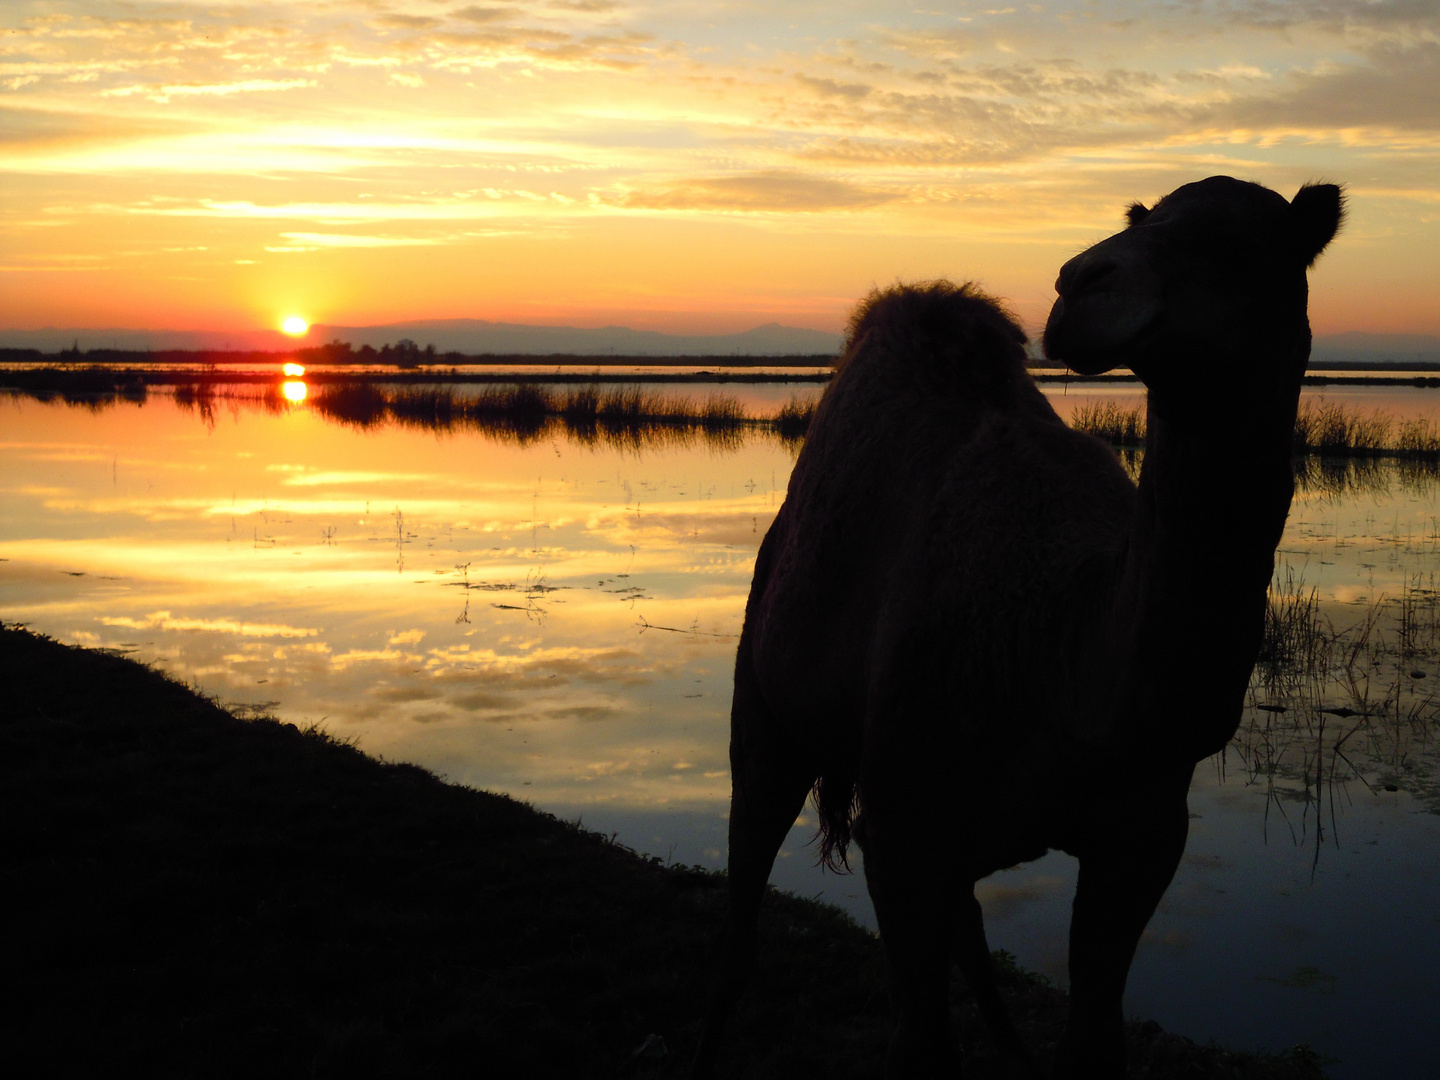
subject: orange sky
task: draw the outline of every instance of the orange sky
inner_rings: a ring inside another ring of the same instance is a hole
[[[905,10],[873,2],[720,3],[563,0],[486,5],[414,0],[298,4],[7,0],[0,20],[0,331],[48,326],[245,330],[277,326],[286,314],[338,325],[457,317],[720,333],[771,321],[835,331],[852,302],[877,282],[939,275],[976,279],[1011,301],[1032,329],[1042,323],[1058,265],[1120,224],[1123,206],[1215,172],[1259,180],[1289,195],[1307,179],[1343,180],[1351,190],[1351,224],[1313,274],[1316,331],[1440,332],[1440,8],[1431,0],[1202,0],[1177,6],[1110,0],[991,7],[955,2]]]

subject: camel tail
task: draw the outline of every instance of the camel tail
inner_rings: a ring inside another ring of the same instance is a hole
[[[1006,382],[1024,370],[1026,334],[1005,306],[970,282],[959,283],[942,279],[873,290],[853,312],[847,330],[845,348],[836,366],[839,372],[861,351],[880,349],[896,362],[922,365],[932,373],[947,372],[958,385]]]

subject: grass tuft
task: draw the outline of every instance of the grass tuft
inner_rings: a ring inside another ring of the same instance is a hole
[[[1074,428],[1119,446],[1134,446],[1143,445],[1146,434],[1146,413],[1144,405],[1126,406],[1112,400],[1081,404],[1075,409],[1070,422]]]
[[[1427,419],[1400,420],[1381,410],[1368,411],[1324,398],[1304,400],[1297,412],[1292,444],[1295,455],[1325,458],[1353,458],[1386,457],[1422,462],[1440,462],[1440,431]],[[1146,437],[1146,407],[1142,404],[1127,406],[1111,399],[1078,405],[1071,417],[1070,425],[1120,447],[1142,447]]]

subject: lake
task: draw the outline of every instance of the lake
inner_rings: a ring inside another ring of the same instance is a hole
[[[537,439],[392,424],[362,427],[333,423],[308,406],[221,400],[212,411],[154,394],[100,409],[0,396],[0,615],[65,641],[113,649],[156,664],[237,708],[320,726],[376,755],[421,763],[454,781],[512,794],[664,860],[718,867],[724,864],[730,669],[756,550],[782,499],[795,449],[766,431],[714,439],[697,432],[588,444],[555,429]],[[1333,1076],[1434,1077],[1430,1025],[1440,1010],[1440,626],[1435,575],[1440,561],[1440,479],[1414,464],[1308,462],[1277,561],[1276,636],[1253,682],[1243,728],[1225,752],[1197,768],[1187,858],[1139,949],[1126,1009],[1196,1039],[1278,1050],[1302,1041],[1335,1058]],[[990,941],[1062,984],[1074,861],[1056,854],[981,883]],[[782,887],[837,904],[874,926],[862,877],[821,873],[807,844],[816,824],[807,810],[782,851],[773,880]],[[1440,416],[1440,391],[1399,386],[1325,389],[1326,397],[1409,416]],[[1082,400],[1137,400],[1138,387],[1051,384],[1045,388],[1064,414]],[[753,412],[819,393],[815,386],[727,386]]]

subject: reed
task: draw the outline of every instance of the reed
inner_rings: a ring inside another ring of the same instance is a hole
[[[398,421],[425,427],[446,429],[452,427],[463,416],[463,409],[458,407],[454,394],[448,388],[407,388],[395,392],[387,397],[387,407],[390,414]]]
[[[806,437],[816,406],[813,400],[805,401],[793,396],[788,402],[782,406],[774,419],[775,429],[780,438],[788,443],[797,443]]]
[[[1440,459],[1440,430],[1436,430],[1428,419],[1420,418],[1400,422],[1397,435],[1394,441],[1395,448],[1402,456],[1420,459]]]
[[[1126,406],[1112,400],[1077,405],[1070,422],[1072,427],[1118,446],[1139,446],[1144,444],[1146,433],[1146,413],[1144,405]]]
[[[1261,649],[1257,664],[1267,687],[1293,689],[1306,681],[1324,677],[1329,669],[1331,648],[1336,639],[1333,629],[1321,611],[1318,589],[1305,583],[1303,572],[1298,573],[1287,564],[1282,571],[1277,569],[1268,594]]]
[[[1317,456],[1321,458],[1400,458],[1418,462],[1440,462],[1440,430],[1427,419],[1400,420],[1381,410],[1367,410],[1322,398],[1303,401],[1297,413],[1292,445],[1297,456]],[[1143,446],[1146,434],[1145,405],[1126,406],[1112,399],[1079,405],[1071,416],[1071,426],[1120,447]],[[1328,470],[1336,475],[1322,479],[1324,486],[1364,489],[1368,479],[1354,470],[1339,469]],[[1314,466],[1306,466],[1302,482],[1321,480]]]
[[[739,400],[729,395],[719,394],[711,394],[706,399],[700,409],[698,422],[707,430],[738,430],[749,423],[750,418]]]
[[[316,411],[330,419],[349,426],[365,428],[377,425],[383,421],[389,411],[390,399],[380,387],[370,382],[348,382],[342,383],[322,384],[309,399],[312,406]]]
[[[561,419],[574,430],[594,429],[597,423],[600,403],[600,394],[598,386],[592,384],[571,390],[559,408]]]
[[[1394,419],[1378,409],[1368,414],[1359,409],[1321,398],[1302,402],[1297,413],[1294,432],[1294,446],[1297,452],[1327,455],[1368,456],[1395,452],[1396,448],[1391,439]]]

